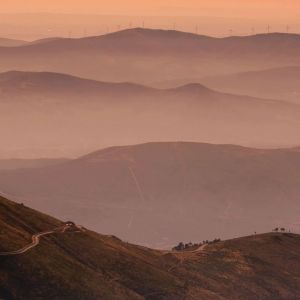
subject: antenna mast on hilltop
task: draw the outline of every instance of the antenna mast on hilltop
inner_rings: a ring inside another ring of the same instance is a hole
[[[270,32],[270,28],[271,28],[269,24],[267,27],[267,31],[268,35]]]

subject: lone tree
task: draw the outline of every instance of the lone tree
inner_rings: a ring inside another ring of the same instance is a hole
[[[272,230],[275,232],[278,232],[279,230],[279,228],[277,226],[276,228]]]
[[[280,232],[285,232],[285,228],[282,227],[280,230],[282,231]]]

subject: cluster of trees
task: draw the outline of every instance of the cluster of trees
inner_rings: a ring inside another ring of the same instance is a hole
[[[286,229],[283,227],[279,228],[277,227],[271,231],[276,232],[280,232],[278,231],[282,232],[286,232]]]
[[[217,238],[211,241],[207,240],[202,241],[204,242],[196,243],[191,243],[193,242],[185,243],[181,242],[176,246],[171,249],[174,251],[182,251],[187,250],[196,249],[203,245],[208,244],[212,244],[220,242],[222,240],[219,238]],[[273,229],[272,232],[289,232],[291,231],[283,227],[277,227]],[[256,235],[256,232],[255,233]]]
[[[192,243],[192,242],[184,244],[185,243],[181,242],[176,246],[171,249],[174,251],[180,251],[187,250],[196,249],[203,245],[208,244],[212,244],[220,242],[222,240],[219,238],[217,238],[211,241],[207,240],[202,241],[204,242],[196,243]]]
[[[194,243],[190,243],[192,242],[184,244],[183,242],[180,242],[178,245],[172,248],[173,251],[181,251],[192,248],[196,247],[195,248],[200,246],[200,244]]]

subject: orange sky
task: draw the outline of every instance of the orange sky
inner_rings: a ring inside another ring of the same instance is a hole
[[[141,14],[145,15],[149,14],[160,15],[192,15],[231,16],[282,18],[293,17],[300,17],[300,0],[111,0],[107,1],[101,0],[26,0],[10,0],[1,3],[0,12],[41,12],[86,13],[113,14]]]
[[[107,0],[4,0],[0,7],[0,13],[37,13],[44,12],[52,14],[37,14],[33,16],[28,14],[6,15],[2,14],[0,18],[0,36],[19,39],[32,40],[54,36],[67,36],[78,37],[103,34],[126,28],[144,26],[149,28],[172,29],[193,32],[216,36],[226,36],[231,32],[236,35],[246,35],[256,33],[265,33],[269,24],[272,32],[288,32],[300,33],[300,0]],[[71,15],[63,15],[67,12]],[[101,19],[98,15],[102,15]]]

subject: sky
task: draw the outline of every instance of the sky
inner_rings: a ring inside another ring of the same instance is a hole
[[[6,0],[0,5],[0,37],[30,40],[54,36],[71,37],[80,37],[88,35],[98,35],[132,27],[139,27],[144,26],[149,28],[172,29],[222,37],[231,33],[235,35],[247,35],[255,33],[266,33],[269,25],[272,32],[287,32],[300,33],[300,0],[111,0],[107,1],[99,0]]]
[[[108,1],[98,0],[32,0],[11,0],[1,3],[0,13],[48,12],[55,13],[82,13],[113,14],[134,15],[138,14],[149,15],[195,15],[226,16],[231,17],[237,15],[250,18],[254,16],[265,18],[295,18],[300,16],[300,0],[112,0]]]

